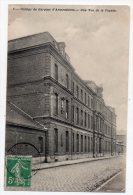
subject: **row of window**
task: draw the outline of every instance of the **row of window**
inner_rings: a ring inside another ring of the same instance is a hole
[[[93,108],[93,98],[88,95],[88,103],[87,100],[87,95],[86,91],[83,95],[83,90],[81,89],[79,93],[79,86],[77,85],[76,87],[74,82],[73,81],[72,90],[73,94],[76,95],[77,98],[81,100],[81,101],[87,105],[89,106],[87,107]],[[65,79],[65,84],[67,89],[69,89],[70,85],[69,86],[70,79],[69,81],[69,76],[66,72]],[[55,78],[58,82],[58,66],[59,65],[55,64]],[[80,93],[80,98],[79,96]]]
[[[110,152],[111,150],[111,142],[109,141],[105,141],[105,150],[104,148],[105,152]]]
[[[83,152],[87,153],[86,152],[90,153],[88,152],[93,152],[93,137],[92,137],[88,135],[87,135],[72,133],[72,150],[73,154],[75,152],[79,153],[80,151],[81,153]],[[70,152],[70,145],[69,140],[71,139],[69,131],[66,131],[65,134],[65,149],[66,153],[69,152]],[[55,139],[54,137],[55,143],[54,141],[55,148],[54,146],[55,150],[55,153],[58,153],[59,147],[59,140],[58,129],[54,129],[55,133]],[[98,139],[95,146],[96,146],[95,150],[97,151],[95,152],[101,153],[103,152],[102,139],[103,138],[98,138]],[[104,152],[110,152],[111,150],[111,142],[109,141],[104,141]],[[61,144],[62,147],[63,145],[62,141],[63,143],[62,134],[60,138],[61,140],[60,142]]]
[[[103,127],[104,123],[102,119],[99,117],[95,117],[94,128],[96,130],[100,132],[103,132]]]
[[[77,134],[72,133],[72,152],[94,152],[92,151],[93,147],[93,138],[89,136],[86,136],[85,134],[84,138],[84,142],[83,139],[83,135]],[[55,137],[54,136],[55,153],[58,153],[59,146],[58,143],[59,145],[59,140],[58,129],[54,129],[54,133]],[[68,152],[69,152],[69,142],[70,138],[69,131],[66,131],[65,134],[65,143],[66,141],[65,147],[65,151]],[[63,146],[62,141],[62,134],[61,136],[60,140],[61,138],[60,144],[61,142],[61,146]]]
[[[64,99],[65,98],[61,98],[61,113],[63,114],[65,112],[66,119],[68,119],[69,115],[69,101]],[[59,101],[58,100],[59,98],[57,93],[55,93],[54,96],[54,100],[53,104],[54,110],[54,114],[58,115],[59,113]]]
[[[72,91],[75,97],[76,97],[80,100],[87,106],[92,109],[96,109],[99,112],[103,112],[104,116],[109,120],[111,120],[111,111],[110,111],[105,107],[103,108],[102,104],[96,100],[94,101],[92,96],[90,95],[86,92],[85,93],[81,87],[80,89],[78,84],[76,84],[73,80],[72,87]],[[68,90],[70,87],[70,79],[68,74],[66,72],[65,77],[65,85]],[[58,82],[58,66],[59,65],[55,64],[55,78]],[[116,118],[113,114],[113,121],[116,122]]]
[[[82,110],[81,110],[77,107],[76,109],[73,105],[72,108],[72,117],[73,123],[76,119],[76,124],[79,125],[87,127],[87,122],[88,124],[88,128],[94,129],[93,128],[93,117],[88,114]],[[61,98],[61,113],[63,114],[65,112],[66,119],[70,118],[69,117],[69,101],[67,100],[64,99],[66,98]],[[53,107],[54,105],[54,114],[58,115],[59,113],[59,100],[58,100],[59,98],[57,93],[55,93],[54,98]]]
[[[72,118],[74,123],[75,121],[77,125],[79,125],[93,129],[93,116],[92,116],[86,112],[85,113],[82,109],[81,111],[77,106],[76,109],[73,105],[72,109],[73,109],[72,115],[73,114]]]
[[[104,133],[108,135],[111,135],[111,127],[106,124],[104,124]]]
[[[102,132],[108,135],[111,135],[111,127],[106,124],[103,123],[103,119],[102,121],[99,117],[96,117],[95,123],[93,120],[93,116],[86,112],[87,111],[82,111],[84,110],[77,108],[79,107],[72,106],[72,121],[78,125],[84,127],[86,127],[90,129],[94,129],[98,131]],[[64,114],[65,112],[65,118],[68,119],[69,117],[69,101],[67,100],[64,99],[66,98],[61,98],[61,113]],[[58,100],[59,98],[57,93],[55,93],[53,107],[54,105],[54,114],[58,115],[59,113],[59,102]]]
[[[69,76],[66,72],[65,79],[65,84],[67,89],[69,89]],[[58,79],[58,66],[59,65],[55,64],[55,78],[58,82],[59,77]]]
[[[94,103],[93,102],[93,98],[89,95],[88,96],[86,92],[85,91],[84,93],[82,88],[80,89],[78,85],[75,84],[75,82],[73,82],[72,89],[73,94],[86,105],[88,106],[88,107],[93,109],[94,104],[93,106]]]
[[[86,135],[85,134],[83,139],[83,135],[72,133],[72,152],[93,152],[93,137],[91,137]],[[58,129],[54,129],[54,145],[55,153],[58,153],[59,145],[58,146],[59,140]],[[66,131],[65,134],[65,143],[66,141],[65,148],[66,152],[69,152],[69,142],[70,138],[69,131]],[[43,137],[38,137],[39,151],[41,153],[45,152],[44,151],[44,144]],[[102,152],[102,140],[103,139],[99,138],[99,142],[96,143],[96,151],[100,153]],[[109,141],[105,141],[104,151],[106,152],[110,152],[111,150],[111,142]],[[63,142],[62,133],[61,135],[61,142],[60,140],[61,146],[63,146]]]

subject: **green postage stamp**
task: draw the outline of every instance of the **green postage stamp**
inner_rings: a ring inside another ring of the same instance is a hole
[[[31,166],[32,156],[17,156],[13,155],[15,156],[7,156],[6,161],[6,169],[7,167],[6,174],[6,185],[8,186],[25,187],[30,187],[31,185]]]

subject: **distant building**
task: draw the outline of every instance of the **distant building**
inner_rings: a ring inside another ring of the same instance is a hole
[[[118,154],[122,154],[126,152],[126,135],[121,134],[117,134],[116,137],[116,153]]]
[[[115,155],[116,149],[116,118],[115,109],[105,104],[102,94],[103,90],[102,86],[97,86],[94,81],[84,81],[78,76],[70,62],[70,58],[65,51],[65,42],[58,42],[47,32],[42,33],[16,39],[9,41],[8,48],[8,71],[7,94],[7,121],[6,144],[6,152],[14,144],[19,142],[26,141],[35,145],[47,162],[62,160],[109,155]]]

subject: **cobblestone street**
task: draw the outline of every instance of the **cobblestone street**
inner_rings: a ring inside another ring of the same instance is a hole
[[[106,159],[95,161],[82,163],[71,165],[52,168],[38,171],[37,174],[32,177],[32,187],[30,188],[17,188],[17,190],[21,190],[48,191],[64,191],[68,192],[72,191],[79,192],[91,191],[95,189],[98,185],[105,181],[111,176],[117,172],[121,169],[123,165],[122,164],[123,160],[122,157],[115,157],[117,158]],[[9,190],[13,190],[13,188],[8,188]]]

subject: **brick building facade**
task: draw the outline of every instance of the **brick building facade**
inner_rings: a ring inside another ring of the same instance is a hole
[[[84,81],[78,76],[70,62],[70,58],[65,51],[65,42],[58,42],[47,32],[43,33],[37,34],[9,41],[8,46],[8,71],[7,94],[7,121],[6,144],[6,151],[15,143],[26,139],[30,143],[34,143],[44,157],[47,162],[62,160],[109,155],[114,155],[116,150],[116,116],[114,108],[107,106],[104,101],[102,94],[103,89],[92,81]],[[14,121],[10,110],[14,110],[17,121]],[[26,125],[24,122],[26,119]]]

